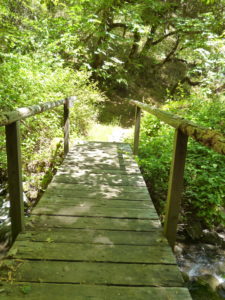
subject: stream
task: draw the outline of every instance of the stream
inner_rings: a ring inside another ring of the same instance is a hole
[[[192,244],[186,244],[178,243],[175,248],[175,253],[177,258],[177,262],[181,271],[187,286],[194,300],[216,300],[225,299],[225,250],[213,245],[200,243]]]
[[[2,229],[9,225],[10,221],[9,220],[9,209],[10,205],[8,200],[7,202],[7,192],[6,183],[4,182],[0,184],[0,242],[2,239],[2,233],[4,230]]]

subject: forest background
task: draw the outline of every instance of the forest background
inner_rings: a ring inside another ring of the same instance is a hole
[[[134,110],[127,99],[137,99],[185,117],[201,125],[224,132],[225,100],[225,40],[225,0],[219,0],[98,0],[16,0],[0,0],[0,111],[5,111],[42,102],[58,100],[73,95],[77,96],[72,115],[72,129],[75,136],[84,136],[97,120],[106,123],[115,122],[115,117],[122,126],[128,126],[132,124]],[[225,157],[190,140],[185,173],[185,190],[183,200],[180,227],[186,230],[193,239],[198,238],[204,228],[223,230],[225,223]],[[60,127],[62,113],[60,108],[31,118],[22,123],[23,180],[28,210],[46,187],[62,157],[62,148],[58,138],[62,137],[62,131]],[[142,129],[139,158],[138,159],[157,209],[163,218],[163,213],[167,187],[172,148],[173,130],[152,116],[144,115],[142,122]],[[6,189],[3,184],[7,180],[4,128],[0,127],[0,152],[1,204],[3,216],[9,210],[5,198]]]

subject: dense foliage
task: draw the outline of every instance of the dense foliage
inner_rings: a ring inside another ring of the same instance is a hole
[[[58,100],[73,95],[77,95],[77,100],[74,104],[71,117],[72,130],[78,134],[85,133],[88,127],[88,120],[93,121],[96,116],[95,104],[103,99],[103,97],[94,84],[89,82],[89,74],[85,71],[75,71],[68,67],[63,67],[60,59],[56,59],[52,60],[50,55],[46,56],[39,54],[23,55],[19,54],[10,56],[7,61],[0,65],[0,93],[1,111],[11,110],[17,107],[27,106],[41,102]],[[33,150],[39,150],[42,144],[48,144],[48,139],[55,137],[62,137],[62,130],[61,128],[63,111],[62,107],[28,119],[22,122],[23,150],[25,150],[24,155],[25,160],[29,160]],[[1,140],[1,151],[4,146],[3,134]],[[1,156],[1,163],[5,162]],[[2,132],[4,128],[1,128]]]
[[[176,0],[140,0],[136,1],[130,0],[82,0],[76,1],[66,0],[36,0],[32,1],[24,0],[7,0],[1,3],[2,41],[0,48],[0,55],[4,61],[5,54],[14,51],[24,54],[34,52],[42,52],[49,53],[53,59],[60,56],[64,64],[75,69],[86,68],[92,72],[92,77],[99,80],[107,92],[120,89],[125,95],[133,94],[140,97],[145,96],[151,97],[157,100],[161,100],[168,88],[173,94],[180,82],[187,87],[200,84],[205,85],[212,84],[213,90],[224,89],[224,80],[222,74],[224,70],[224,46],[223,42],[224,32],[224,18],[225,4],[224,0],[209,1],[205,0],[190,1]]]

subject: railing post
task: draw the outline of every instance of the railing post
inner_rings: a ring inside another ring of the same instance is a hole
[[[174,139],[174,146],[172,162],[170,171],[170,175],[166,207],[166,212],[164,228],[165,237],[166,236],[171,247],[173,248],[176,240],[176,235],[178,219],[180,210],[181,202],[181,198],[183,190],[183,179],[185,163],[186,154],[187,146],[188,136],[184,134],[178,129],[176,129]]]
[[[71,96],[73,97],[66,98],[64,104],[64,156],[66,156],[69,151],[69,143],[70,125],[70,119],[69,121],[70,113],[70,109],[73,105],[73,103],[76,99],[76,96]]]
[[[66,98],[65,100],[64,107],[64,156],[66,156],[69,151],[69,138],[70,126],[70,122],[69,118],[70,114],[70,98]]]
[[[24,206],[23,199],[22,176],[21,157],[20,134],[20,121],[17,121],[5,126],[6,132],[6,148],[7,152],[8,172],[8,179],[10,202],[10,214],[11,220],[12,240],[14,241],[17,236],[20,232],[24,230]]]
[[[136,105],[135,114],[135,121],[134,138],[134,143],[133,154],[136,155],[138,154],[139,141],[140,129],[141,113],[141,109],[137,106]]]

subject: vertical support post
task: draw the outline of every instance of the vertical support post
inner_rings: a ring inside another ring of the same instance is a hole
[[[64,156],[66,156],[69,151],[69,140],[70,124],[69,118],[70,114],[70,98],[66,98],[65,100],[64,107]]]
[[[12,238],[13,242],[17,236],[20,232],[24,231],[24,206],[23,199],[22,176],[21,157],[20,134],[20,123],[21,122],[17,121],[5,126],[6,132],[6,148],[7,152],[8,172],[8,179],[10,202],[10,214],[11,220]]]
[[[170,172],[169,184],[167,197],[166,210],[165,222],[164,227],[164,232],[172,249],[173,250],[176,239],[176,235],[178,219],[180,210],[181,202],[181,198],[183,190],[183,179],[185,163],[186,154],[187,148],[188,136],[184,134],[178,129],[176,129],[174,139],[174,146],[172,162]]]
[[[138,154],[139,141],[140,129],[141,113],[141,109],[137,106],[136,105],[135,114],[135,121],[134,138],[134,145],[133,154],[136,155]]]

